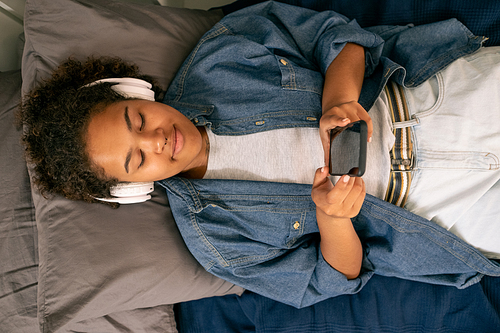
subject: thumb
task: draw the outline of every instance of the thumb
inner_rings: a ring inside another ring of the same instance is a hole
[[[325,183],[327,180],[328,182],[328,168],[329,167],[325,166],[321,168],[319,168],[316,170],[313,182],[313,188],[317,188],[318,187]]]

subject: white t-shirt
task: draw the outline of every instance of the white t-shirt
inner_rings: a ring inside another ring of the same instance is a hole
[[[324,160],[324,154],[318,128],[292,128],[280,129],[240,136],[222,136],[216,135],[207,127],[207,132],[210,142],[210,153],[208,161],[207,171],[204,178],[209,179],[230,179],[284,182],[312,184],[315,172],[319,168],[325,165]],[[367,164],[364,179],[368,193],[383,199],[386,193],[390,169],[390,161],[389,152],[394,144],[391,119],[389,114],[386,94],[382,93],[369,113],[372,119],[374,127],[372,142],[368,143],[367,156]]]

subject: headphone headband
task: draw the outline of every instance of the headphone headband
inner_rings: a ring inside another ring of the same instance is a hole
[[[110,88],[123,96],[129,98],[134,98],[143,99],[151,101],[155,101],[155,94],[153,90],[151,90],[152,84],[146,81],[140,79],[127,77],[125,78],[111,78],[101,79],[85,85],[81,87],[83,88],[90,87],[102,83],[117,83]]]

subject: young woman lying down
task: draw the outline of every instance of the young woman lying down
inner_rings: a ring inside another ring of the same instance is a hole
[[[61,65],[51,78],[29,94],[22,104],[21,118],[27,130],[24,140],[30,161],[35,165],[36,183],[44,193],[59,193],[71,199],[99,202],[97,198],[108,197],[110,188],[121,182],[156,181],[167,189],[171,208],[185,242],[197,260],[211,273],[265,296],[299,307],[313,304],[326,298],[358,291],[374,273],[420,281],[465,287],[478,281],[483,274],[500,275],[498,264],[485,258],[500,259],[499,186],[500,126],[500,48],[481,48],[484,38],[474,36],[456,20],[415,27],[376,27],[366,30],[335,12],[319,12],[268,1],[236,12],[216,24],[200,41],[162,98],[158,88],[132,78],[155,82],[140,74],[138,67],[115,58],[91,58],[83,62],[71,59]],[[329,131],[363,119],[368,125],[367,171],[363,177],[343,175],[334,183],[328,178]]]

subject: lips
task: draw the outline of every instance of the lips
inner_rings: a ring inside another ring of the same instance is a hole
[[[184,142],[184,138],[182,134],[178,129],[174,127],[172,145],[172,159],[174,159],[177,154],[182,150]]]

